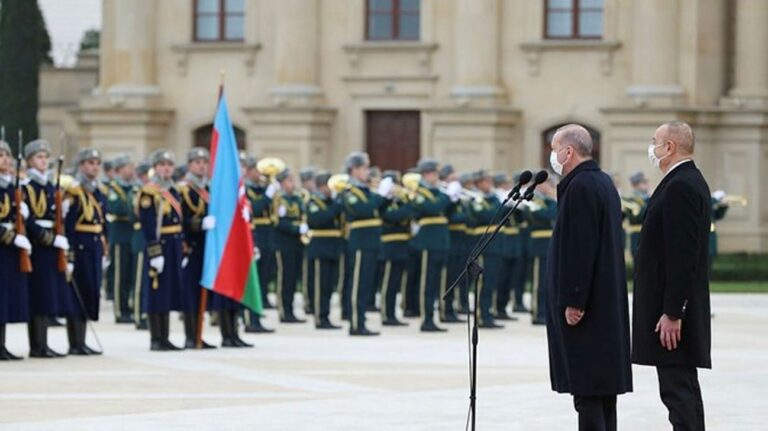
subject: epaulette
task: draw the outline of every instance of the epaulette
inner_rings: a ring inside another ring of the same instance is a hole
[[[73,181],[66,190],[66,193],[73,195],[79,194],[82,190],[82,188],[81,184],[77,181]]]
[[[140,191],[144,194],[153,195],[153,196],[159,194],[159,193],[155,186],[147,184],[146,184],[141,187]]]
[[[101,193],[105,195],[108,194],[109,190],[109,186],[107,184],[101,183],[98,187]]]

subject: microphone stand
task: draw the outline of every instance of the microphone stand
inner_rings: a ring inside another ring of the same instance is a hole
[[[445,292],[440,300],[444,300],[456,287],[463,278],[464,280],[468,297],[471,283],[476,282],[484,270],[478,263],[478,260],[490,243],[498,234],[515,211],[524,200],[532,200],[535,184],[526,190],[524,194],[516,193],[507,197],[502,203],[502,209],[511,200],[515,201],[514,205],[508,209],[504,216],[498,223],[489,236],[487,231],[477,240],[464,269]],[[470,333],[471,351],[469,360],[470,370],[470,403],[467,424],[468,428],[471,422],[471,431],[476,430],[477,372],[477,364],[479,333],[478,325],[479,295],[475,292],[473,304],[473,312],[467,320],[468,333]]]

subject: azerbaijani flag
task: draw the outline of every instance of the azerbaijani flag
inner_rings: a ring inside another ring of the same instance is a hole
[[[253,258],[254,249],[250,226],[250,207],[241,176],[240,165],[234,132],[228,113],[226,99],[222,90],[213,126],[210,155],[211,181],[209,204],[209,214],[216,218],[216,226],[206,232],[203,271],[201,285],[217,293],[240,302],[256,313],[262,312],[262,303],[256,265]]]

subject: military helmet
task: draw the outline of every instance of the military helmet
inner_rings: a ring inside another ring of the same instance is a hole
[[[491,177],[487,170],[481,169],[480,169],[473,174],[473,178],[475,182],[478,182],[485,179],[491,179]]]
[[[194,160],[201,159],[208,161],[210,160],[210,155],[208,150],[202,147],[195,147],[187,152],[187,163],[193,162]]]
[[[25,145],[24,150],[24,155],[25,159],[29,159],[38,153],[43,152],[47,153],[49,156],[51,153],[51,148],[49,143],[45,140],[41,139],[37,139],[30,142]]]
[[[175,157],[173,153],[168,150],[164,149],[160,149],[153,152],[150,156],[150,160],[152,167],[162,162],[169,162],[175,164]]]
[[[136,168],[136,174],[139,175],[143,175],[148,174],[151,168],[151,165],[148,159],[142,159],[138,164]]]
[[[313,167],[304,167],[306,168],[302,168],[299,172],[299,177],[302,182],[310,181],[315,177],[317,169]]]

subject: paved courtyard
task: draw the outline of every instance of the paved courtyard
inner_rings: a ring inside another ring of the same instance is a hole
[[[59,360],[30,360],[0,363],[0,430],[28,431],[37,430],[389,430],[463,430],[468,405],[466,325],[451,325],[449,334],[420,334],[416,320],[407,328],[385,329],[383,337],[351,339],[344,331],[315,331],[311,325],[278,325],[276,335],[244,335],[256,348],[164,353],[148,352],[148,333],[113,324],[106,303],[97,329],[106,352],[102,357],[71,357]],[[545,328],[531,326],[526,315],[508,325],[504,330],[480,333],[478,430],[575,430],[575,417],[570,398],[549,391]],[[768,384],[768,295],[713,295],[714,370],[700,372],[710,430],[763,430],[768,422],[765,395]],[[619,397],[619,428],[626,430],[667,430],[665,411],[656,393],[655,371],[635,366],[635,393]],[[26,327],[12,324],[8,331],[8,347],[15,353],[26,352]],[[51,346],[61,351],[66,349],[65,329],[50,329]],[[180,322],[175,322],[172,340],[180,344],[182,331]],[[218,329],[207,327],[206,339],[219,342]],[[275,327],[275,312],[270,312],[268,323]],[[379,318],[371,315],[372,327],[378,328]]]

